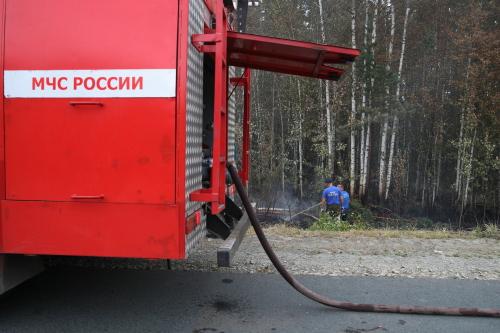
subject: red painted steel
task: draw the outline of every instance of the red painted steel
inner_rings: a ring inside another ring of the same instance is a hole
[[[250,158],[250,118],[251,104],[250,106],[251,98],[250,94],[251,80],[251,70],[246,68],[246,81],[244,85],[244,98],[243,137],[242,168],[242,173],[241,178],[243,185],[248,185],[249,174],[250,172],[249,168]]]
[[[178,223],[179,219],[177,206],[173,205],[123,204],[97,203],[59,202],[27,201],[15,201],[5,200],[1,202],[3,212],[2,231],[3,249],[4,253],[41,254],[87,256],[154,258],[184,258],[184,251],[179,250],[179,232],[184,233],[184,216],[182,220],[182,226]]]
[[[189,28],[189,0],[179,0],[179,14],[178,31],[177,50],[178,54],[177,61],[177,78],[176,113],[176,126],[175,130],[176,142],[176,170],[179,170],[176,173],[176,202],[179,203],[179,217],[185,224],[186,211],[185,207],[186,197],[186,176],[185,172],[186,158],[186,127],[187,79],[188,51],[190,42],[188,34]],[[185,228],[179,228],[178,239],[179,253],[185,252]]]
[[[221,42],[216,43],[215,63],[214,102],[214,128],[213,167],[211,171],[211,179],[214,179],[211,183],[212,188],[217,190],[218,196],[218,200],[212,202],[211,209],[214,214],[221,212],[225,207],[225,199],[226,185],[225,180],[227,155],[228,151],[227,136],[228,119],[227,114],[228,78],[227,51],[227,31],[228,21],[227,12],[222,4],[222,0],[216,0],[216,33],[221,34]]]
[[[5,144],[4,135],[0,135],[0,202],[5,199]],[[0,32],[0,68],[4,68],[5,40],[5,34]],[[0,0],[0,27],[5,27],[5,0]],[[0,129],[4,130],[4,96],[2,92],[1,97],[2,99],[0,105]],[[4,91],[4,79],[3,75],[0,75],[0,91]],[[3,253],[3,234],[4,233],[0,232],[1,237],[0,238],[0,253]],[[0,226],[3,220],[3,214],[0,214]],[[1,275],[0,278],[4,278]]]
[[[213,148],[212,152],[213,166],[211,169],[210,188],[196,191],[190,194],[190,199],[193,201],[211,202],[211,211],[214,215],[220,212],[225,208],[225,195],[226,189],[225,178],[227,155],[227,128],[228,124],[227,109],[227,90],[228,76],[227,53],[227,13],[225,8],[223,7],[222,0],[215,0],[213,4],[211,5],[215,7],[216,29],[205,29],[205,34],[201,35],[193,35],[192,40],[193,44],[201,52],[213,53],[215,67],[214,72],[214,113]],[[207,44],[201,45],[202,42],[212,44]]]
[[[204,0],[205,4],[210,12],[215,15],[217,3],[218,0]]]
[[[238,174],[241,180],[243,185],[247,185],[249,177],[250,139],[250,104],[251,70],[246,68],[242,78],[231,78],[231,83],[235,86],[242,86],[244,90],[243,92],[244,98],[243,104],[244,104],[243,126],[242,145],[241,171]]]
[[[177,48],[179,35],[187,42],[188,0],[108,0],[68,1],[64,0],[24,1],[7,0],[6,4],[5,39],[5,52],[1,52],[5,76],[13,77],[31,71],[43,71],[42,78],[33,79],[33,89],[39,94],[32,98],[27,90],[4,99],[5,115],[5,145],[6,175],[3,168],[4,144],[0,140],[0,193],[2,216],[1,229],[3,253],[78,255],[155,258],[185,258],[184,173],[184,160],[179,152],[184,152],[186,139],[179,126],[185,126],[185,98],[180,105],[175,96],[178,89],[186,90],[186,80],[176,84],[176,71],[186,71],[179,66],[187,57],[185,51],[178,60]],[[75,95],[42,96],[44,92],[68,92],[72,81],[60,78],[73,72],[98,75],[88,80],[88,86],[81,82],[80,91],[104,90],[105,94],[98,98]],[[167,93],[152,89],[150,81],[142,73],[149,70],[155,75],[169,71],[167,79],[175,87]],[[125,70],[122,88],[118,89],[120,71]],[[101,70],[108,70],[107,77],[98,77]],[[126,79],[129,75],[139,75],[130,78],[130,89]],[[6,190],[2,187],[6,178]]]
[[[72,201],[72,195],[89,196],[104,195],[103,202],[139,203],[175,203],[175,148],[174,99],[124,99],[117,98],[109,99],[104,106],[91,106],[73,107],[64,99],[7,99],[5,114],[8,120],[5,126],[6,146],[7,198],[14,200],[31,200]]]
[[[341,47],[290,40],[232,32],[228,32],[227,37],[228,59],[228,65],[269,71],[303,76],[329,80],[338,80],[344,72],[344,70],[326,65],[339,64],[349,64],[360,54],[359,50]]]
[[[5,34],[6,59],[5,70],[50,70],[103,69],[148,69],[176,68],[177,55],[175,46],[177,42],[178,1],[174,0],[105,0],[88,0],[84,1],[50,0],[41,1],[35,0],[7,0]]]

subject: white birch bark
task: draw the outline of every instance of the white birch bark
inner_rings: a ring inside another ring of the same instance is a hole
[[[300,198],[302,201],[303,193],[303,160],[302,133],[302,120],[300,116],[299,123],[299,147],[298,145],[299,153],[299,178],[300,194]]]
[[[363,111],[361,115],[361,120],[360,147],[360,173],[359,198],[362,199],[366,192],[366,179],[367,173],[365,157],[366,140],[365,139],[365,118],[366,98],[366,80],[363,80],[362,89],[362,105]],[[368,0],[365,0],[365,11],[364,44],[365,49],[367,44],[368,28]],[[366,57],[364,60],[363,67],[366,71]]]
[[[379,183],[378,194],[380,199],[382,199],[382,196],[384,192],[384,186],[386,178],[385,179],[386,163],[386,155],[387,149],[386,145],[388,128],[388,119],[386,115],[382,129],[381,138],[381,144],[379,162]]]
[[[335,148],[336,144],[336,131],[335,124],[337,124],[337,114],[336,112],[332,112],[332,124],[331,131],[332,139],[331,137],[332,147],[332,153],[331,157],[332,163],[331,172],[332,176],[335,172],[336,162]],[[336,100],[337,98],[337,89],[336,82],[332,82],[332,100]],[[329,85],[329,81],[325,81],[328,83]]]
[[[367,125],[365,150],[364,157],[365,162],[364,163],[366,173],[365,174],[365,194],[368,185],[369,179],[369,171],[370,151],[372,142],[371,141],[371,116],[369,113],[367,116]],[[372,45],[375,45],[377,33],[376,32],[378,14],[378,10],[380,2],[380,0],[378,0],[374,11],[373,22],[373,26],[371,42],[372,47],[371,49],[372,59],[375,59],[375,51]],[[372,106],[372,98],[371,94],[367,104],[370,109]],[[374,78],[371,78],[371,87],[375,86],[374,85]],[[369,65],[373,68],[373,63]],[[369,1],[367,1],[368,6]]]
[[[371,41],[372,47],[371,49],[372,59],[375,59],[375,51],[373,46],[375,45],[376,39],[376,31],[378,14],[378,10],[380,2],[380,0],[378,0],[374,11],[373,22],[372,40]],[[373,88],[374,84],[374,79],[372,76],[371,81],[371,85]],[[373,68],[373,62],[371,65],[372,65]]]
[[[387,99],[385,103],[387,113],[385,117],[381,135],[381,150],[379,163],[380,167],[379,172],[379,198],[382,199],[385,187],[386,179],[386,161],[387,145],[388,123],[388,118],[389,104]],[[390,6],[391,14],[390,13],[391,21],[390,40],[388,50],[388,62],[385,69],[389,72],[391,67],[390,63],[392,59],[393,45],[394,40],[395,24],[395,17],[394,6],[391,2]],[[388,98],[390,93],[389,84],[386,87],[386,98]]]
[[[284,195],[285,191],[285,153],[286,155],[285,148],[285,144],[284,140],[285,136],[284,130],[283,115],[283,111],[280,102],[280,109],[281,129],[281,168],[282,192]]]
[[[460,117],[460,128],[459,137],[458,150],[456,168],[455,190],[457,196],[457,200],[460,196],[461,192],[461,182],[462,184],[461,175],[461,166],[463,138],[464,124],[464,115],[465,111],[462,107],[462,111]]]
[[[325,83],[325,101],[326,105],[325,112],[326,110],[327,130],[327,141],[328,157],[328,161],[327,165],[329,172],[333,172],[333,159],[332,157],[334,153],[334,144],[332,138],[332,127],[330,107],[330,94],[328,80]],[[320,13],[320,26],[321,30],[322,42],[324,44],[326,43],[326,39],[324,30],[324,26],[322,4],[322,0],[318,0],[319,9]]]
[[[472,168],[472,163],[474,152],[474,148],[477,130],[478,129],[475,129],[473,138],[471,144],[469,157],[468,164],[466,179],[464,187],[464,194],[462,202],[462,206],[459,224],[459,228],[461,227],[462,217],[463,212],[467,204],[468,198],[468,193]]]
[[[298,113],[299,131],[298,145],[299,161],[299,184],[300,196],[300,200],[302,200],[303,194],[303,153],[302,140],[303,142],[302,133],[302,111],[299,107]],[[301,92],[300,81],[297,81],[298,85],[298,90],[299,100],[301,100]]]
[[[394,154],[395,140],[395,136],[397,129],[398,125],[398,121],[397,110],[393,118],[393,128],[391,136],[390,151],[389,156],[387,176],[385,196],[385,200],[387,200],[391,183],[392,171],[393,158]],[[410,8],[408,2],[407,3],[404,22],[403,27],[403,31],[401,51],[399,64],[398,71],[398,79],[401,80],[403,63],[404,56],[406,43],[406,37],[407,25]],[[400,93],[400,83],[398,82],[396,89],[396,100],[399,101]]]
[[[462,156],[465,152],[465,149],[463,147],[465,119],[465,115],[466,111],[463,107],[460,120],[461,123],[458,150],[456,177],[456,189],[458,198],[462,197],[462,181],[463,183],[462,174]],[[471,59],[472,58],[468,58],[468,62],[466,76],[466,82],[468,82]],[[466,83],[466,93],[468,90],[468,83]]]
[[[356,101],[355,96],[356,86],[355,63],[352,63],[352,75],[351,108],[351,117],[350,121],[352,125],[351,124],[350,137],[350,190],[352,194],[355,189],[355,148],[356,148],[355,144],[354,121],[356,117]],[[356,43],[355,8],[355,0],[352,0],[351,23],[352,33],[351,37],[352,41],[352,48],[356,48]]]
[[[371,144],[371,116],[367,114],[367,124],[365,145],[364,160],[364,165],[365,169],[364,174],[364,195],[366,195],[366,191],[368,184],[369,161]]]

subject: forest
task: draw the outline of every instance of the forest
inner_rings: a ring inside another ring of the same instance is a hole
[[[361,49],[361,55],[346,71],[340,81],[328,81],[254,70],[252,76],[250,176],[249,193],[260,205],[272,208],[285,205],[293,199],[314,204],[320,203],[325,177],[333,177],[336,183],[342,183],[355,201],[378,216],[408,219],[425,217],[434,223],[446,223],[454,228],[463,229],[485,224],[499,225],[500,214],[500,1],[474,0],[261,0],[258,7],[249,7],[246,33]],[[241,151],[241,133],[237,131],[237,143]],[[241,115],[237,115],[237,122],[241,123]]]

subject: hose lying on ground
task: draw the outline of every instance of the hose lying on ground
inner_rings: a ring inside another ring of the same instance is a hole
[[[439,307],[405,306],[370,304],[352,303],[333,300],[319,295],[311,291],[298,282],[284,267],[279,260],[267,240],[253,210],[250,202],[235,168],[231,163],[227,162],[226,165],[232,178],[249,218],[258,238],[271,261],[278,271],[291,286],[305,296],[316,302],[332,307],[348,310],[370,312],[400,313],[413,314],[442,315],[471,316],[500,317],[500,309],[457,308]]]

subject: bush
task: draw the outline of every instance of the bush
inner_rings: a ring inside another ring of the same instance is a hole
[[[451,229],[451,225],[447,223],[439,222],[437,222],[433,224],[432,229],[435,230],[445,230]]]
[[[313,230],[328,231],[347,231],[356,229],[360,228],[356,225],[351,225],[349,222],[340,220],[340,218],[336,217],[334,218],[330,215],[326,213],[320,213],[320,219],[314,223],[309,229],[315,231]]]
[[[368,225],[373,222],[374,218],[374,216],[371,210],[367,208],[363,207],[363,206],[359,200],[354,199],[350,201],[349,208],[349,215],[351,216],[347,217],[354,222],[352,223],[359,224],[363,224]]]
[[[425,218],[417,218],[416,221],[415,227],[418,229],[431,229],[433,225],[433,221],[429,219]]]

